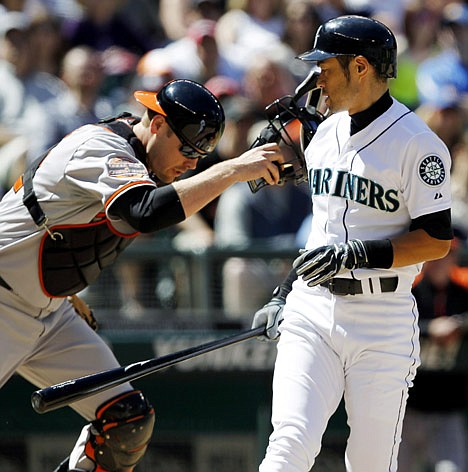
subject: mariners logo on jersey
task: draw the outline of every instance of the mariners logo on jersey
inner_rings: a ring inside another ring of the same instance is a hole
[[[400,206],[398,199],[398,189],[386,188],[378,183],[364,177],[353,174],[345,170],[335,170],[328,168],[315,168],[309,172],[309,180],[312,195],[329,195],[348,199],[372,208],[388,212],[394,212],[398,210]]]
[[[109,176],[119,178],[125,178],[134,177],[141,178],[147,176],[147,171],[144,165],[129,158],[124,156],[120,157],[115,157],[111,159],[107,162],[107,165]]]
[[[443,162],[440,157],[434,155],[430,155],[423,158],[420,163],[418,169],[419,176],[424,183],[430,186],[437,186],[443,183],[446,177],[446,173]]]

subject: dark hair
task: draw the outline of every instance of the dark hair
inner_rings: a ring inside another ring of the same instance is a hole
[[[148,108],[146,109],[149,120],[151,121],[158,113]]]
[[[355,56],[353,55],[340,55],[336,57],[336,58],[340,65],[343,71],[345,76],[348,81],[350,80],[350,76],[349,65],[351,61]]]

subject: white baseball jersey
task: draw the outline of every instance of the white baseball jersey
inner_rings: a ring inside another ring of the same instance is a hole
[[[358,269],[338,277],[360,279],[362,294],[337,295],[324,286],[309,287],[299,277],[286,300],[273,382],[272,423],[274,427],[265,458],[259,468],[260,472],[309,472],[320,450],[322,438],[330,418],[344,397],[350,431],[345,454],[347,472],[395,472],[407,395],[419,364],[418,315],[415,301],[411,293],[411,284],[421,265],[417,264],[409,267],[385,269]],[[355,239],[367,240],[392,238],[408,232],[412,220],[427,214],[450,209],[450,155],[443,143],[416,115],[394,100],[391,106],[366,127],[350,136],[350,116],[345,112],[330,116],[319,127],[306,152],[306,158],[313,208],[312,226],[307,249]],[[380,290],[383,279],[396,278],[397,282],[391,291]]]
[[[137,185],[156,186],[149,176],[146,168],[135,156],[134,152],[125,139],[108,130],[96,125],[87,125],[74,131],[53,148],[37,170],[33,181],[35,193],[42,208],[48,219],[48,227],[52,229],[58,225],[86,225],[103,217],[108,217],[111,228],[115,233],[130,237],[136,235],[136,231],[123,221],[109,219],[107,211],[112,202],[128,189]],[[0,203],[0,275],[12,288],[16,294],[28,300],[30,304],[38,308],[50,310],[59,305],[62,299],[55,300],[46,296],[41,287],[39,276],[39,256],[41,242],[47,231],[36,226],[22,200],[23,196],[23,186],[17,185],[6,194]]]
[[[350,137],[350,117],[347,112],[332,115],[319,127],[311,145],[305,150],[313,205],[312,229],[306,247],[310,248],[357,239],[363,240],[392,238],[408,231],[412,219],[451,208],[450,171],[451,160],[446,146],[428,127],[423,121],[403,105],[394,100],[393,106],[366,128]],[[421,266],[421,264],[395,269],[362,269],[353,271],[353,277],[360,279],[372,276],[386,276],[399,275],[401,288],[408,290]]]

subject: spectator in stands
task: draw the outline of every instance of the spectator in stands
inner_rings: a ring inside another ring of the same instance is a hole
[[[172,68],[177,78],[188,78],[203,83],[207,81],[212,77],[220,75],[228,77],[240,82],[243,76],[243,70],[238,66],[233,58],[219,50],[217,40],[215,36],[217,25],[216,21],[205,19],[200,19],[193,22],[189,27],[185,36],[180,39],[169,44],[164,49],[170,59]]]
[[[172,65],[170,56],[164,48],[155,48],[143,55],[137,63],[136,72],[132,86],[132,90],[140,90],[157,91],[167,82],[175,78],[175,73]]]
[[[79,0],[83,7],[83,17],[78,20],[68,20],[63,22],[63,33],[68,43],[68,47],[81,46],[88,46],[102,53],[105,76],[105,80],[102,87],[102,93],[110,98],[116,106],[128,95],[128,88],[134,73],[137,62],[142,55],[156,46],[153,38],[142,35],[123,14],[123,7],[128,0]]]
[[[264,119],[267,115],[265,108],[277,99],[285,95],[292,94],[297,85],[297,81],[285,63],[279,60],[271,54],[263,54],[255,58],[244,76],[243,87],[245,95],[255,103],[259,115]]]
[[[52,136],[52,141],[48,144],[52,145],[77,128],[85,124],[95,123],[100,119],[113,114],[113,107],[111,102],[100,94],[101,87],[104,79],[103,65],[100,53],[86,46],[77,46],[67,52],[62,62],[61,77],[69,89],[57,99],[50,102],[47,106]]]
[[[124,5],[129,0],[78,0],[83,7],[83,17],[76,21],[66,21],[64,24],[64,35],[68,42],[70,47],[81,45],[86,45],[102,52],[107,50],[112,47],[119,48],[140,56],[155,46],[151,41],[151,38],[142,37],[138,30],[133,29],[131,25],[121,13]]]
[[[445,28],[447,43],[440,54],[422,62],[418,68],[416,77],[420,103],[434,103],[438,106],[442,103],[453,101],[457,96],[463,102],[468,102],[468,4],[459,2],[448,3],[443,10],[442,15],[443,24]]]
[[[161,0],[147,0],[129,1],[127,0],[123,5],[121,13],[133,30],[138,30],[142,37],[148,38],[152,48],[163,47],[168,41],[166,33],[162,25],[160,8]],[[176,1],[172,0],[175,5]]]
[[[225,0],[159,0],[160,21],[170,42],[176,41],[184,37],[187,33],[188,27],[195,21],[199,19],[207,19],[217,21],[225,11]]]
[[[453,160],[455,160],[454,151],[463,138],[463,134],[467,127],[468,108],[463,108],[462,96],[454,95],[451,100],[445,101],[440,97],[436,99],[432,102],[428,102],[419,106],[415,111],[444,142],[449,149]]]
[[[345,0],[344,2],[346,13],[371,17],[383,22],[397,35],[401,34],[404,11],[407,0],[394,0],[390,1],[386,0]]]
[[[218,21],[221,16],[225,13],[225,0],[191,0],[192,6],[195,12],[195,14],[199,16],[199,18],[209,19],[214,21]]]
[[[284,33],[285,23],[281,10],[280,0],[229,0],[227,4],[227,11],[218,21],[218,27],[216,31],[216,35],[220,51],[227,56],[233,58],[242,69],[248,69],[258,55],[270,51],[276,52],[281,49],[282,43],[281,39]]]
[[[222,102],[226,99],[228,99],[233,96],[240,95],[242,92],[241,84],[236,80],[226,76],[220,75],[215,75],[205,82],[205,86]]]
[[[311,0],[311,3],[316,7],[321,19],[322,23],[327,21],[332,18],[349,13],[345,5],[346,1],[344,0]]]
[[[467,119],[465,118],[465,129],[461,139],[453,148],[452,153],[453,162],[451,175],[452,193],[452,221],[468,234],[468,222],[467,218],[468,212],[468,130],[466,126]]]
[[[414,283],[413,292],[417,303],[422,337],[421,344],[421,365],[414,381],[414,386],[409,391],[409,397],[403,429],[399,460],[399,472],[413,472],[417,470],[426,470],[458,472],[466,472],[468,465],[468,434],[466,420],[466,410],[468,406],[468,360],[467,356],[468,336],[468,267],[459,267],[462,239],[459,232],[452,244],[451,250],[445,258],[435,261],[426,261],[422,272]],[[460,357],[461,352],[465,352],[465,358]]]
[[[321,19],[317,8],[308,0],[293,0],[285,2],[284,10],[285,24],[284,32],[281,38],[285,45],[289,47],[291,59],[287,64],[295,77],[299,81],[306,77],[310,71],[310,67],[302,61],[292,60],[297,56],[305,51],[312,49],[316,32],[321,23]]]
[[[389,84],[392,95],[411,109],[415,109],[420,103],[416,80],[416,76],[419,65],[427,59],[434,56],[439,50],[438,42],[440,34],[441,8],[437,2],[426,2],[422,0],[411,0],[406,6],[402,23],[402,34],[398,36],[399,47],[398,66],[398,76]]]
[[[160,0],[159,5],[159,10],[161,23],[169,42],[175,41],[182,38],[186,33],[187,28],[191,21],[190,0]]]
[[[0,84],[0,122],[3,128],[11,133],[12,137],[23,137],[23,144],[18,143],[18,160],[24,155],[27,161],[35,158],[45,151],[50,141],[50,132],[45,104],[64,94],[66,87],[63,82],[55,76],[46,72],[38,71],[33,57],[34,51],[31,41],[29,20],[24,13],[13,11],[7,11],[0,16]]]
[[[60,68],[63,57],[66,50],[62,33],[60,20],[55,16],[49,14],[36,17],[32,20],[30,28],[31,44],[34,51],[32,55],[34,60],[35,66],[37,70],[49,73],[58,76],[60,73]]]
[[[45,14],[47,11],[46,7],[43,3],[43,0],[1,0],[0,2],[4,7],[8,11],[12,11],[24,13],[29,20],[30,20],[39,15]]]

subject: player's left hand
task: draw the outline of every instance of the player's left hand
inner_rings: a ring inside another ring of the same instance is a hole
[[[367,261],[367,256],[364,245],[361,240],[349,240],[349,242],[323,246],[310,250],[306,250],[297,258],[293,261],[293,266],[296,270],[298,276],[302,276],[303,280],[306,281],[308,286],[313,286],[318,285],[335,276],[366,265]]]
[[[276,340],[280,334],[278,329],[283,319],[283,310],[285,302],[283,299],[277,298],[272,298],[269,302],[255,313],[251,328],[254,329],[260,327],[265,327],[265,334],[257,337],[261,341],[265,341]]]

